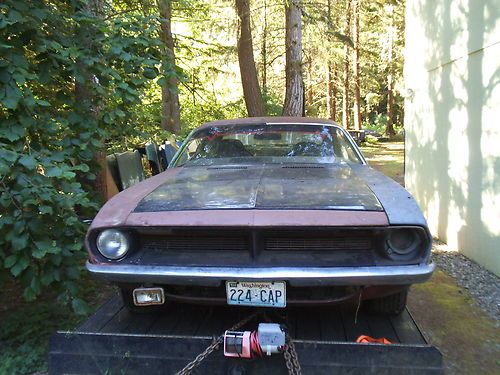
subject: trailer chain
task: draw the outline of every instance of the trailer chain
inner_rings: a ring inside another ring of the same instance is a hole
[[[301,370],[301,366],[299,362],[298,356],[293,342],[290,336],[287,333],[286,338],[287,346],[284,355],[285,363],[288,370],[288,375],[300,375],[302,374]]]
[[[189,375],[194,369],[200,365],[202,361],[206,359],[210,354],[219,349],[219,345],[223,342],[224,334],[223,334],[218,337],[214,339],[212,343],[201,353],[192,361],[189,363],[182,369],[175,374],[178,375]],[[243,319],[230,328],[229,331],[234,331],[240,328],[259,315],[263,312],[256,312]]]

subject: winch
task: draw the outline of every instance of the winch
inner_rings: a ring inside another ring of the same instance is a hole
[[[286,335],[284,329],[280,324],[272,323],[259,323],[257,331],[225,331],[223,339],[224,345],[224,355],[227,357],[252,358],[258,356],[263,356],[264,353],[269,356],[273,353],[277,353],[284,352],[286,348]]]

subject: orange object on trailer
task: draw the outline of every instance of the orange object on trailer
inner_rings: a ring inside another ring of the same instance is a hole
[[[365,335],[360,335],[356,340],[357,343],[374,343],[387,344],[391,344],[393,343],[389,340],[385,338],[375,338]]]

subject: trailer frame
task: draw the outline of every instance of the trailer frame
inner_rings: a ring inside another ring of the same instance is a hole
[[[149,375],[158,374],[174,374],[189,363],[227,329],[258,309],[227,306],[212,307],[187,305],[171,305],[163,312],[144,314],[135,314],[128,311],[123,305],[119,295],[114,295],[73,332],[59,331],[51,336],[49,354],[49,374],[134,374],[145,372]],[[293,340],[304,374],[372,374],[439,374],[443,373],[442,356],[438,349],[428,343],[407,309],[398,317],[384,317],[370,315],[352,305],[316,308],[312,307],[263,310],[262,319],[274,321],[288,326],[290,336]],[[251,359],[226,358],[220,349],[202,361],[193,373],[200,374],[288,374],[282,355]],[[394,344],[360,344],[354,342],[356,337],[362,334],[388,338]],[[253,319],[242,328],[255,329],[259,319]]]

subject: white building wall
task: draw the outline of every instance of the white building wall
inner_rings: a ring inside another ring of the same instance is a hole
[[[500,0],[407,0],[406,18],[405,85],[406,170],[405,175],[406,187],[412,192],[424,211],[433,234],[500,276]]]

